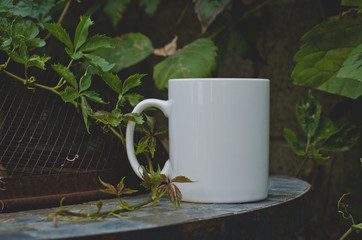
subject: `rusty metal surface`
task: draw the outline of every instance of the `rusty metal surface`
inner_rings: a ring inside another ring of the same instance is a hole
[[[56,209],[45,209],[5,214],[0,214],[0,240],[4,233],[8,236],[21,234],[36,239],[168,239],[283,239],[303,227],[307,223],[309,216],[305,198],[311,186],[307,183],[295,178],[280,176],[271,176],[270,181],[269,194],[266,200],[258,202],[235,204],[208,204],[182,203],[180,210],[174,210],[168,199],[162,199],[158,206],[147,206],[132,212],[121,214],[125,216],[134,216],[129,219],[107,218],[95,220],[88,220],[73,222],[60,222],[59,227],[55,228],[52,222],[45,218]],[[76,211],[90,211],[96,209],[93,201],[85,204],[66,206],[66,208]],[[104,210],[111,209],[118,205],[118,199],[104,200]],[[140,195],[125,199],[132,204],[138,203],[150,196]]]

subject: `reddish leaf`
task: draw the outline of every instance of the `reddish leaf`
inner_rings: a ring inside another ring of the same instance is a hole
[[[174,190],[172,186],[173,185],[168,185],[167,188],[167,193],[170,201],[171,201],[174,205],[176,209],[176,195]]]
[[[192,183],[193,181],[188,178],[184,176],[178,176],[174,178],[170,181],[173,183],[175,182],[180,183]]]

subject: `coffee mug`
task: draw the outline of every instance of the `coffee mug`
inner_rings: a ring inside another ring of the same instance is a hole
[[[134,108],[133,113],[140,113],[145,109],[151,107],[159,108],[168,119],[169,131],[169,159],[163,168],[162,173],[171,178],[178,176],[185,176],[195,182],[191,183],[176,183],[182,193],[182,200],[189,202],[216,203],[235,203],[255,201],[266,199],[268,192],[269,154],[269,80],[252,78],[192,78],[188,79],[171,79],[168,83],[169,100],[147,99],[142,101]],[[129,121],[126,132],[126,147],[129,160],[133,170],[141,178],[141,168],[135,156],[133,139],[135,123]]]

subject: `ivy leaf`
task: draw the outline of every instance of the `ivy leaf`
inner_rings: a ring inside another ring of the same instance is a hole
[[[130,94],[126,94],[124,97],[129,103],[132,107],[134,107],[145,98],[141,95],[136,93],[128,93]]]
[[[288,128],[284,128],[284,136],[288,143],[296,154],[300,156],[305,156],[306,154],[305,150],[302,148],[295,134],[292,130]]]
[[[359,0],[342,0],[341,3],[342,6],[356,6],[360,8],[362,8],[362,2]]]
[[[93,65],[99,67],[105,72],[107,72],[111,70],[114,66],[114,64],[111,64],[108,62],[103,58],[93,54],[83,54],[84,57]]]
[[[174,182],[179,183],[192,183],[193,181],[188,178],[184,176],[178,176],[174,178],[171,180],[171,183],[176,183]]]
[[[78,50],[84,52],[90,51],[94,51],[103,48],[113,48],[117,46],[118,42],[114,39],[108,37],[104,35],[95,35],[86,40],[86,42],[81,46],[82,47]]]
[[[141,79],[147,74],[136,74],[129,76],[124,82],[122,88],[122,94],[124,94],[130,90],[131,89],[140,85],[141,85]]]
[[[93,25],[93,21],[91,20],[89,16],[82,16],[81,15],[79,24],[77,26],[74,39],[74,50],[76,51],[85,43],[88,36],[88,30],[91,25]]]
[[[323,157],[321,153],[320,153],[318,149],[317,149],[313,146],[311,146],[310,149],[310,153],[313,159],[320,164],[326,166],[327,164],[327,160],[330,158],[328,157]]]
[[[113,25],[113,26],[117,26],[121,18],[120,16],[123,16],[121,15],[127,8],[127,7],[131,0],[107,0],[106,4],[104,8],[104,11],[111,21]]]
[[[114,63],[115,67],[111,70],[114,72],[119,72],[119,71],[135,64],[141,61],[146,58],[153,53],[153,47],[150,39],[146,36],[140,33],[129,33],[117,38],[118,43],[116,47],[111,49],[101,49],[94,52],[93,53],[105,59],[110,63]]]
[[[103,71],[102,69],[98,69],[98,75],[103,79],[105,83],[109,86],[116,92],[119,94],[121,93],[122,89],[122,83],[118,76],[108,72]]]
[[[91,85],[91,75],[88,71],[89,68],[87,68],[84,74],[81,78],[79,82],[79,92],[81,92],[87,90]]]
[[[54,70],[60,74],[67,82],[69,84],[73,87],[78,91],[78,84],[74,75],[68,68],[60,64],[53,64],[52,66]]]
[[[215,67],[215,58],[217,49],[214,45],[212,41],[208,39],[201,38],[191,43],[167,58],[155,66],[153,76],[157,88],[163,89],[168,87],[168,80],[174,78],[193,78],[198,77],[198,78],[210,76]]]
[[[64,91],[61,92],[60,95],[64,102],[69,102],[73,101],[79,97],[80,96],[78,92],[75,88],[68,86],[67,86]]]
[[[321,145],[319,149],[324,150],[337,152],[335,151],[346,151],[353,147],[358,141],[359,137],[359,133],[356,126],[354,125],[347,124],[343,126],[342,126],[340,130],[336,133],[330,137]]]
[[[116,195],[118,195],[116,188],[111,184],[103,182],[100,177],[98,178],[100,182],[105,188],[106,189],[100,189],[100,191],[114,195],[118,196]],[[122,181],[120,182],[123,182],[123,178]]]
[[[88,133],[90,133],[89,129],[90,127],[90,122],[88,120],[88,116],[91,116],[92,114],[92,110],[85,97],[83,96],[81,96],[81,108],[84,122]]]
[[[362,94],[362,84],[359,78],[347,78],[339,77],[346,73],[343,68],[349,68],[350,61],[345,62],[353,49],[361,45],[362,33],[362,19],[358,17],[346,16],[337,16],[331,18],[327,21],[316,26],[302,37],[303,45],[294,57],[294,59],[297,63],[292,73],[293,83],[299,85],[310,87],[355,99]],[[352,54],[352,60],[356,56]],[[343,72],[339,72],[341,68]]]
[[[104,102],[100,96],[100,94],[96,92],[92,91],[85,91],[87,92],[83,92],[82,95],[82,96],[86,96],[86,97],[94,102],[100,103],[102,104],[106,104],[106,102]]]
[[[315,133],[317,129],[319,123],[321,112],[321,106],[319,102],[315,100],[311,94],[309,92],[309,96],[299,101],[296,106],[296,116],[301,126],[302,130],[306,133],[308,137],[312,137]]]
[[[60,25],[55,23],[45,23],[44,26],[50,33],[69,48],[72,53],[74,49],[73,47],[73,44],[68,34],[64,28]]]
[[[339,128],[334,124],[332,120],[329,119],[326,115],[322,113],[321,115],[319,124],[317,129],[314,135],[314,139],[313,143],[315,144],[319,142],[320,141],[324,141],[328,139],[329,137],[333,135],[339,131]]]
[[[160,0],[139,0],[139,6],[144,7],[144,11],[149,15],[151,16],[155,13],[160,2]]]
[[[362,86],[362,67],[361,69],[362,63],[362,43],[355,48],[351,51],[347,58],[344,62],[342,67],[341,67],[337,73],[336,77],[341,78],[346,78],[353,79],[359,81]]]
[[[43,70],[46,70],[45,65],[45,63],[51,58],[49,57],[41,57],[37,55],[32,55],[29,59],[27,65],[30,66],[34,66]]]
[[[215,20],[216,16],[222,12],[224,8],[230,1],[231,0],[193,0],[194,3],[195,1],[195,12],[201,24],[202,30],[200,32],[205,33],[209,25]]]

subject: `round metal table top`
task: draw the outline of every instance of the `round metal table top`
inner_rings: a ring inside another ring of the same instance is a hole
[[[308,183],[296,178],[284,176],[272,175],[269,181],[269,190],[267,199],[257,202],[230,204],[204,204],[183,202],[180,209],[175,210],[167,198],[162,198],[157,206],[148,205],[131,212],[119,214],[123,216],[132,218],[122,219],[114,217],[108,217],[99,219],[68,222],[60,220],[57,229],[47,217],[54,212],[56,208],[52,208],[0,214],[0,239],[116,239],[136,237],[138,239],[240,239],[240,236],[246,236],[242,239],[280,239],[303,227],[308,218],[307,208],[304,197],[311,187]],[[96,210],[95,202],[88,202],[83,204],[72,205],[63,207],[74,211],[90,212]],[[149,195],[137,195],[123,198],[130,204],[136,204],[150,197]],[[118,199],[103,200],[103,210],[110,210],[119,205]]]

